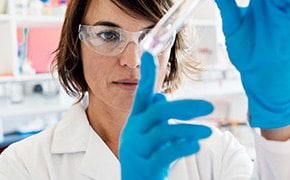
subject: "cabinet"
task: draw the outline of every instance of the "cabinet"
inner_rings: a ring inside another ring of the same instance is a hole
[[[25,38],[27,38],[29,31],[29,29],[38,28],[42,29],[47,28],[47,29],[60,28],[63,21],[63,16],[59,15],[49,15],[17,14],[15,6],[17,0],[8,0],[7,3],[7,10],[5,14],[0,14],[0,55],[1,53],[0,62],[0,76],[17,76],[21,75],[20,69],[22,68],[21,64],[21,58],[23,58],[22,61],[25,60],[27,61],[27,54],[24,52],[24,57],[19,57],[21,48],[24,51],[29,51],[28,46]],[[19,41],[25,42],[26,44],[21,45]],[[43,42],[44,45],[47,42]]]
[[[19,127],[19,124],[26,124],[40,118],[46,117],[54,114],[57,119],[71,104],[71,99],[64,94],[57,81],[57,75],[54,80],[48,69],[47,70],[37,71],[37,69],[32,66],[23,67],[22,64],[23,60],[28,64],[33,60],[35,65],[38,61],[42,61],[45,59],[38,54],[33,54],[33,53],[42,51],[47,46],[51,52],[57,47],[50,47],[48,40],[52,38],[33,34],[31,33],[31,37],[27,40],[28,32],[43,31],[46,33],[60,32],[61,26],[63,22],[63,15],[60,14],[56,15],[51,14],[49,15],[26,13],[28,14],[19,14],[16,9],[16,4],[17,0],[7,0],[7,7],[5,13],[0,14],[0,122],[2,121],[4,128],[4,132],[12,131]],[[32,41],[39,41],[39,45],[35,49],[31,50],[32,46],[27,45]],[[53,34],[54,37],[59,37],[60,34]],[[26,45],[23,51],[20,53],[21,48]],[[32,55],[27,53],[33,51]],[[55,31],[56,28],[60,31]]]

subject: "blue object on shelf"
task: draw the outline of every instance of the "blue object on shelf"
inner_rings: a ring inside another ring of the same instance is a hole
[[[39,0],[44,3],[49,3],[51,1],[49,0]]]
[[[62,4],[66,4],[66,1],[68,0],[59,0],[59,4],[62,5]]]
[[[11,144],[24,139],[32,135],[39,133],[39,132],[30,133],[22,134],[15,132],[7,134],[4,135],[4,139],[0,144],[0,148],[5,148],[9,146]]]

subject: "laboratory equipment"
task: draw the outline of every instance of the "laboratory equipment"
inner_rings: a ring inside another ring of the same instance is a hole
[[[168,43],[172,42],[172,38],[175,38],[176,33],[178,32],[185,22],[196,9],[200,3],[204,1],[204,0],[179,0],[174,3],[174,4],[168,11],[159,21],[154,27],[148,34],[141,43],[141,47],[142,46],[144,51],[148,51],[149,52],[153,55],[155,56],[159,54],[159,53],[163,51],[161,50],[168,46]],[[155,66],[158,66],[158,63],[155,59]],[[156,70],[158,69],[157,67]]]
[[[173,36],[178,32],[185,22],[196,9],[200,3],[204,1],[205,0],[179,0],[174,3],[174,4],[168,11],[159,21],[146,37],[144,39],[142,43],[142,46],[145,51],[148,51],[154,55],[156,55],[162,51],[160,50],[164,48],[163,47],[168,45],[168,43]]]

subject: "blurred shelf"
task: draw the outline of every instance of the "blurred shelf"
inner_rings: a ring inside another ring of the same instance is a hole
[[[55,76],[56,77],[52,77],[52,74],[48,73],[41,73],[39,74],[24,75],[10,76],[0,76],[0,84],[3,83],[21,82],[38,81],[52,80],[54,78],[58,78]]]
[[[2,119],[14,117],[29,116],[52,113],[59,113],[63,112],[68,109],[71,105],[71,103],[63,103],[59,95],[52,96],[48,96],[40,95],[36,94],[38,95],[35,95],[24,97],[23,101],[18,103],[12,103],[9,98],[0,98],[0,118],[4,118]]]
[[[38,16],[40,15],[15,15],[15,16],[8,14],[0,14],[0,23],[2,22],[6,22],[11,21],[12,23],[15,19],[16,25],[18,27],[55,27],[60,26],[62,25],[64,20],[63,16],[49,15],[45,16],[45,15]]]
[[[189,80],[185,82],[184,83],[179,90],[175,91],[174,92],[172,96],[174,98],[205,98],[205,99],[213,97],[229,95],[236,94],[244,94],[244,90],[240,80],[238,79],[233,79],[231,80],[220,80],[200,81],[195,81]]]
[[[204,82],[201,84],[193,84],[191,85],[193,90],[196,92],[196,91],[200,91],[198,93],[196,93],[202,96],[217,96],[233,94],[239,94],[244,93],[244,90],[241,81],[238,79],[234,79],[232,80],[213,81],[210,81]]]
[[[24,27],[51,27],[60,26],[63,24],[64,18],[61,16],[43,16],[45,15],[40,16],[26,15],[24,16],[16,15],[15,18],[17,26]]]
[[[0,23],[3,22],[9,21],[11,18],[11,16],[7,14],[0,14]]]

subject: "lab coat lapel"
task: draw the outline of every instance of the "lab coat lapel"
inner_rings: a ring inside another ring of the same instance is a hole
[[[80,166],[80,173],[84,175],[93,179],[111,180],[112,179],[120,179],[120,164],[118,160],[107,146],[97,134],[93,130],[89,124],[85,111],[85,109],[82,104],[78,103],[78,104],[73,105],[63,118],[59,123],[53,135],[51,152],[55,154],[73,153],[77,153],[82,152],[84,153]]]
[[[81,104],[76,104],[72,106],[72,107],[64,117],[59,123],[54,133],[52,144],[51,152],[54,153],[72,153],[76,152],[85,151],[88,143],[90,132],[92,131],[90,126],[84,109]]]
[[[103,141],[97,134],[91,133],[85,155],[81,163],[80,169],[82,174],[83,174],[93,179],[111,180],[112,179],[121,179],[120,176],[120,165],[119,161],[108,147]]]

